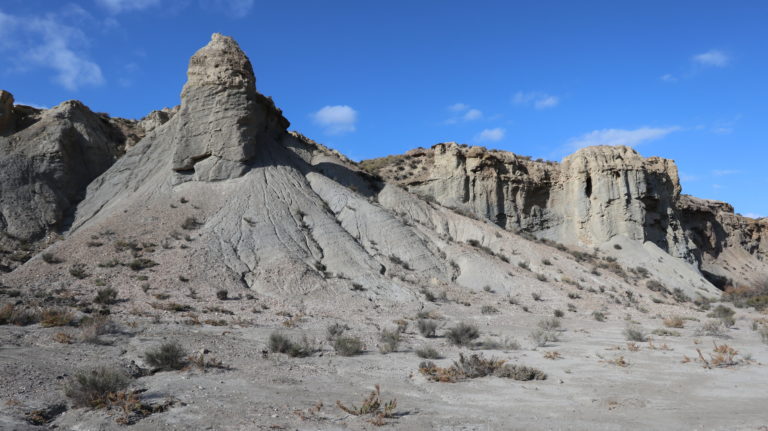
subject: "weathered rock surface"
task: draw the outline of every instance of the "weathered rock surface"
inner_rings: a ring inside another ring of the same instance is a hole
[[[639,242],[649,241],[668,253],[698,266],[716,259],[723,247],[738,247],[760,260],[765,259],[765,222],[757,222],[733,214],[733,209],[722,205],[693,204],[694,200],[680,195],[681,190],[676,166],[673,161],[656,157],[644,158],[631,148],[605,146],[585,148],[565,158],[561,163],[534,161],[511,153],[445,143],[426,149],[413,150],[405,155],[362,162],[367,169],[445,206],[457,209],[491,221],[508,230],[527,232],[539,237],[567,244],[597,247],[620,235]],[[741,277],[730,280],[745,280]]]

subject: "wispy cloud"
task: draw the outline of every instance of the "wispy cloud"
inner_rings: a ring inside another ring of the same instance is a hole
[[[761,215],[756,213],[749,212],[749,213],[742,214],[746,217],[756,219],[762,218],[765,217]]]
[[[87,58],[83,52],[89,41],[83,32],[76,27],[63,24],[55,14],[48,14],[44,16],[29,16],[23,17],[0,12],[0,49],[6,57],[15,59],[15,66],[20,70],[25,70],[31,67],[42,67],[54,70],[55,74],[54,80],[66,89],[75,90],[82,86],[104,84],[104,79],[100,66]]]
[[[739,174],[742,172],[739,170],[712,170],[712,175],[720,177],[725,176]]]
[[[696,181],[700,180],[700,177],[696,175],[692,175],[684,172],[680,172],[679,175],[680,180],[684,182],[689,182]]]
[[[491,129],[485,129],[475,136],[475,141],[480,142],[496,142],[502,140],[506,134],[506,130],[502,128],[495,128]]]
[[[577,149],[590,146],[603,145],[614,145],[635,146],[642,143],[662,138],[671,133],[682,129],[677,126],[662,128],[656,128],[644,127],[632,130],[616,129],[607,129],[595,130],[579,137],[573,138],[568,141],[568,146],[572,149]]]
[[[140,11],[151,7],[156,6],[160,3],[160,0],[96,0],[97,3],[111,13],[116,14],[132,11]]]
[[[671,83],[677,82],[678,80],[678,78],[671,74],[663,74],[659,79],[664,82]]]
[[[311,114],[314,123],[322,127],[327,134],[332,134],[337,135],[355,131],[357,119],[357,111],[346,105],[336,105],[334,106],[325,106],[316,112]]]
[[[226,14],[234,18],[243,18],[249,14],[254,4],[254,0],[200,0],[199,2],[202,8],[206,10],[211,10],[222,11]]]
[[[724,67],[728,65],[730,61],[730,59],[728,55],[722,51],[713,49],[704,53],[698,54],[692,57],[693,61],[704,66],[720,67]]]
[[[559,105],[560,101],[559,97],[539,92],[521,92],[519,91],[513,96],[512,101],[514,104],[528,106],[532,106],[536,109],[542,110],[543,109],[552,108]]]
[[[465,122],[478,120],[484,117],[483,113],[480,109],[472,108],[468,104],[461,103],[456,103],[447,107],[448,110],[454,113],[454,116],[444,121],[445,124],[456,124],[461,122]]]

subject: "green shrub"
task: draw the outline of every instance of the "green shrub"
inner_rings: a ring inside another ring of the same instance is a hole
[[[440,359],[441,357],[440,353],[435,349],[431,347],[420,347],[415,350],[416,355],[421,358],[426,359]]]
[[[65,395],[70,399],[75,407],[79,407],[102,408],[107,406],[108,402],[108,397],[112,394],[125,390],[128,386],[130,381],[128,376],[120,370],[106,367],[99,367],[94,369],[85,371],[78,371],[66,384],[64,390]]]
[[[625,328],[624,333],[625,336],[628,341],[643,342],[647,340],[647,337],[642,327],[635,325],[630,325]]]
[[[152,367],[159,370],[178,370],[186,366],[186,353],[182,347],[176,342],[166,342],[155,348],[146,351],[144,357],[147,364]]]
[[[552,331],[561,328],[561,320],[557,317],[553,317],[551,318],[546,318],[539,321],[537,325],[543,330]]]
[[[268,347],[271,352],[276,353],[284,353],[291,357],[307,357],[312,355],[317,350],[306,337],[303,337],[301,341],[294,341],[286,336],[274,331],[270,336]]]

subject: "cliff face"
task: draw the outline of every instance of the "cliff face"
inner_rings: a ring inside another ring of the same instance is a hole
[[[507,230],[519,230],[561,243],[595,247],[620,234],[636,241],[650,241],[670,254],[696,265],[717,259],[724,249],[736,247],[761,260],[765,258],[768,246],[765,221],[755,221],[735,214],[729,205],[682,196],[677,169],[673,161],[656,157],[644,158],[631,148],[606,146],[584,148],[567,157],[560,163],[534,161],[511,153],[445,143],[426,149],[415,150],[400,156],[362,162],[363,166],[385,178],[443,205],[469,212],[478,217],[490,220]]]

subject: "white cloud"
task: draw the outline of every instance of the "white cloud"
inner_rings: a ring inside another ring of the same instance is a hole
[[[467,105],[463,103],[455,103],[455,104],[448,106],[448,110],[452,111],[453,112],[460,112],[469,109],[469,105]]]
[[[513,97],[512,100],[514,104],[523,105],[531,105],[536,109],[545,109],[554,107],[558,105],[560,101],[559,97],[539,92],[522,92],[518,91]]]
[[[475,140],[479,142],[496,142],[501,140],[504,138],[506,131],[502,128],[495,128],[491,129],[485,129],[481,131],[477,136],[476,134]]]
[[[677,78],[671,74],[664,74],[659,78],[661,81],[670,83],[675,82],[679,79]]]
[[[694,61],[705,66],[723,67],[727,66],[731,59],[724,52],[717,50],[711,50],[704,53],[698,54],[693,56]]]
[[[598,145],[617,145],[634,146],[649,141],[659,139],[675,131],[681,130],[680,127],[674,126],[665,128],[654,128],[644,127],[632,130],[616,129],[604,129],[592,131],[580,137],[569,139],[569,146],[575,149]]]
[[[44,17],[22,17],[6,14],[0,12],[0,51],[5,51],[4,57],[15,57],[19,71],[33,66],[49,68],[55,71],[55,81],[71,91],[85,85],[101,85],[105,81],[99,65],[87,59],[81,50],[88,45],[88,40],[82,31],[75,27],[62,24],[55,14],[49,14]]]
[[[355,124],[357,121],[357,112],[349,106],[345,105],[338,105],[334,106],[326,106],[311,115],[314,122],[323,127],[326,133],[331,134],[341,134],[355,131]]]
[[[466,121],[471,121],[476,120],[482,118],[483,114],[480,110],[476,109],[470,109],[464,114],[463,119]]]
[[[756,219],[763,218],[764,216],[754,213],[751,212],[744,214],[744,216],[749,218]]]
[[[713,170],[712,173],[715,176],[724,176],[733,175],[741,173],[741,171],[737,170]]]
[[[99,4],[113,14],[118,14],[124,12],[143,10],[159,4],[161,0],[96,0]]]
[[[696,181],[700,180],[700,177],[695,175],[688,174],[680,171],[679,176],[680,180],[684,182],[689,182]]]
[[[217,11],[222,11],[226,14],[236,18],[243,18],[249,14],[254,4],[254,0],[200,0],[200,6],[204,9],[209,9]]]

